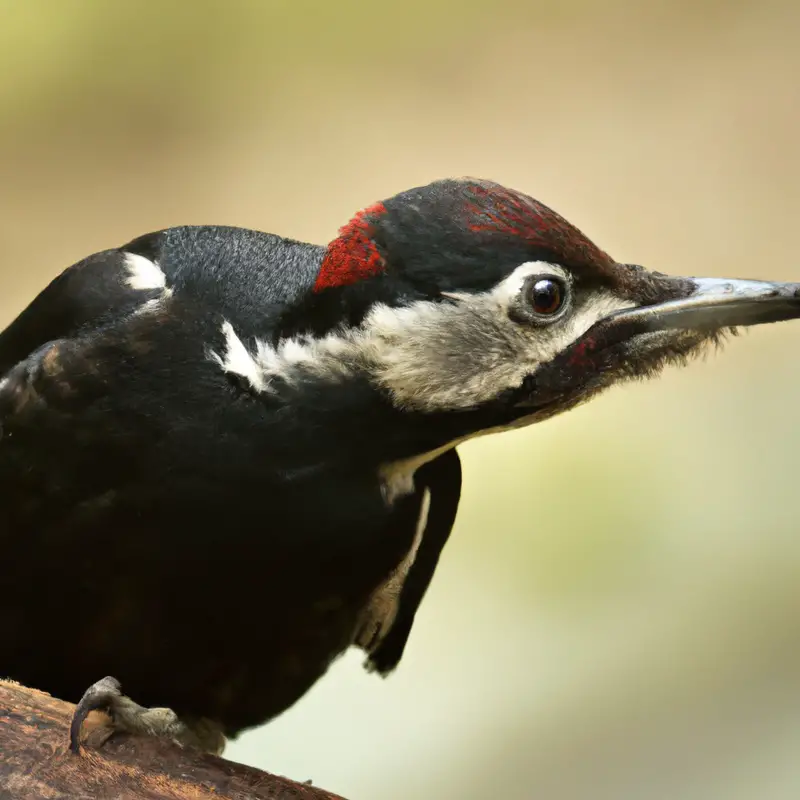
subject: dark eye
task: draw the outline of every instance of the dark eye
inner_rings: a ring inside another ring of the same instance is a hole
[[[558,312],[563,305],[566,294],[563,285],[560,281],[550,278],[540,278],[531,285],[528,292],[528,300],[533,311],[537,314],[544,316],[550,316]]]

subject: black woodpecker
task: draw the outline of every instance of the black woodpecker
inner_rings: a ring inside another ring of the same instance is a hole
[[[577,406],[622,380],[655,376],[668,363],[683,362],[739,327],[800,317],[800,284],[675,277],[616,262],[568,222],[529,196],[487,180],[440,180],[402,193],[359,212],[326,248],[236,227],[188,226],[161,230],[86,258],[65,270],[0,334],[0,674],[78,704],[70,744],[79,750],[81,723],[91,708],[106,708],[116,729],[160,735],[219,754],[226,739],[277,716],[301,698],[342,652],[354,645],[366,651],[368,667],[385,676],[397,666],[456,515],[462,481],[456,446],[475,436],[528,425]]]

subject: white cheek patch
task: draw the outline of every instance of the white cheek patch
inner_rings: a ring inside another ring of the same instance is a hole
[[[516,386],[573,342],[601,318],[635,304],[603,290],[575,308],[567,308],[563,315],[549,324],[533,325],[512,319],[509,313],[517,302],[526,280],[533,275],[554,275],[570,286],[570,277],[560,266],[528,261],[488,292],[448,294],[453,302],[419,301],[405,307],[374,306],[360,327],[320,338],[305,336],[283,340],[276,348],[263,341],[256,342],[255,353],[250,353],[227,322],[223,327],[227,345],[225,356],[212,355],[225,370],[246,378],[255,391],[270,391],[272,379],[279,378],[291,387],[302,375],[334,383],[356,374],[367,374],[374,383],[387,391],[398,407],[424,411],[462,410],[485,402]]]
[[[457,301],[451,305],[428,302],[417,303],[402,309],[376,308],[365,322],[365,350],[376,365],[375,379],[391,393],[399,407],[429,411],[467,408],[490,400],[505,390],[515,388],[540,365],[549,361],[603,317],[634,304],[607,292],[600,292],[575,310],[567,309],[563,316],[549,324],[535,326],[516,321],[509,315],[528,277],[541,274],[561,277],[569,286],[569,277],[561,267],[539,262],[522,264],[507,278],[487,293],[450,295]]]
[[[141,291],[166,289],[166,276],[157,263],[137,254],[126,253],[124,258],[126,269],[128,273],[126,283],[130,288]]]

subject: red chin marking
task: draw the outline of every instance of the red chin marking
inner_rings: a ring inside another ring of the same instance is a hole
[[[371,236],[371,230],[374,218],[387,212],[383,203],[377,203],[359,212],[347,225],[340,230],[340,235],[330,243],[325,253],[313,291],[318,292],[328,288],[350,285],[375,275],[383,271],[385,264]]]
[[[568,362],[570,366],[585,366],[589,364],[591,360],[589,355],[595,346],[596,342],[593,337],[587,337],[576,345],[570,357]]]

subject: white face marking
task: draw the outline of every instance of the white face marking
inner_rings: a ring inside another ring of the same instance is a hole
[[[377,304],[359,328],[316,338],[308,336],[284,340],[275,348],[260,340],[252,356],[240,343],[230,348],[237,356],[225,368],[247,377],[255,389],[269,390],[271,380],[278,377],[290,385],[302,374],[334,382],[357,373],[368,373],[375,384],[387,390],[398,407],[424,411],[456,410],[470,407],[492,399],[505,390],[516,387],[541,364],[547,362],[601,318],[615,311],[635,305],[608,292],[599,292],[576,308],[569,308],[554,321],[540,325],[526,324],[511,318],[510,311],[524,303],[520,295],[527,278],[537,275],[558,276],[570,287],[570,277],[561,267],[541,262],[526,262],[490,291],[477,294],[459,293],[453,303],[419,301],[399,309]],[[236,338],[231,328],[225,336]]]
[[[125,253],[125,264],[128,274],[126,283],[130,288],[143,291],[147,290],[166,289],[166,276],[157,263],[137,254]]]
[[[488,401],[505,390],[516,387],[541,364],[549,361],[602,317],[635,304],[606,292],[600,292],[577,308],[568,308],[553,321],[540,325],[531,325],[512,319],[509,312],[522,305],[521,290],[530,276],[547,275],[559,277],[570,287],[569,275],[558,266],[535,262],[522,264],[510,276],[485,294],[461,294],[452,305],[421,302],[397,310],[381,305],[373,310],[364,324],[365,351],[375,364],[374,375],[375,381],[388,390],[399,407],[428,411],[466,408]]]
[[[430,491],[425,489],[421,502],[420,511],[412,545],[406,555],[380,587],[373,594],[361,614],[353,643],[368,652],[373,652],[389,632],[395,621],[399,607],[400,594],[406,579],[415,559],[425,532],[430,506]]]
[[[212,351],[210,355],[222,368],[226,372],[235,374],[244,378],[249,382],[253,389],[260,392],[266,389],[265,373],[260,364],[256,361],[236,334],[231,324],[226,320],[222,326],[222,331],[225,338],[225,352],[222,356]]]

